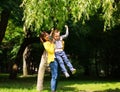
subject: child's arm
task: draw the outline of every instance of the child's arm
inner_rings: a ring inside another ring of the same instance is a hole
[[[61,36],[62,38],[63,39],[67,37],[68,37],[69,33],[67,24],[66,26],[65,24],[66,32],[65,34]]]
[[[50,34],[51,37],[54,31],[54,28],[52,28]]]
[[[54,37],[53,39],[54,28],[52,28],[50,34],[50,41],[54,43],[55,41]]]

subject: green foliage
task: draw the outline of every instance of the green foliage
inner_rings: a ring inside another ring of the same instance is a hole
[[[8,49],[7,54],[8,52],[8,58],[9,56],[10,60],[14,59],[19,49],[20,45],[21,44],[24,37],[24,33],[21,27],[15,25],[13,21],[14,20],[9,20],[6,32],[6,34],[3,40],[3,44],[4,48],[7,48]]]
[[[105,20],[104,25],[104,30],[106,30],[106,27],[111,28],[113,19],[111,18],[113,18],[112,15],[115,9],[113,8],[113,4],[114,0],[104,0],[103,5],[102,3],[103,12],[102,10],[103,14],[103,19]]]
[[[19,26],[22,26],[23,23],[22,23],[22,18],[23,16],[22,16],[23,15],[23,10],[19,6],[21,4],[22,0],[2,0],[0,1],[0,14],[1,14],[2,11],[5,10],[7,11],[10,12],[10,16],[8,16],[9,17],[9,19],[13,19],[14,22],[14,24],[19,25]],[[0,16],[2,16],[0,15]],[[14,7],[13,6],[14,6]]]
[[[35,27],[35,30],[40,30],[40,29],[43,25],[43,30],[47,29],[51,29],[54,25],[55,27],[57,22],[57,27],[60,28],[59,25],[64,25],[64,24],[67,19],[67,14],[68,14],[66,6],[67,6],[67,2],[63,0],[51,0],[53,1],[49,0],[24,0],[22,6],[23,4],[24,14],[24,18],[23,18],[25,21],[25,26],[26,24],[29,29],[30,26]]]
[[[113,16],[112,27],[117,26],[119,26],[120,24],[120,1],[118,0],[119,1],[115,3],[117,4],[113,7],[115,7],[115,13],[114,11]]]
[[[23,1],[21,0],[1,0],[0,3],[0,10],[5,9],[12,10],[18,8],[20,3]],[[13,6],[14,6],[14,7],[13,8]]]
[[[117,5],[114,2],[114,0],[80,0],[23,0],[23,3],[20,5],[23,7],[24,11],[24,16],[23,20],[25,21],[25,26],[26,24],[27,28],[31,27],[35,30],[37,30],[41,31],[41,29],[45,30],[45,29],[49,30],[53,27],[57,27],[61,29],[68,19],[69,15],[71,15],[74,22],[76,22],[82,19],[83,21],[84,24],[85,22],[85,20],[89,20],[89,16],[92,15],[93,15],[100,9],[98,8],[102,8],[102,13],[101,11],[100,17],[101,15],[104,21],[104,30],[106,30],[106,28],[110,28],[113,23],[113,12],[116,11],[116,7],[115,7],[113,7],[113,2],[115,6]]]
[[[7,27],[5,34],[5,36],[2,42],[0,49],[2,52],[1,57],[0,55],[1,61],[1,63],[8,62],[14,59],[14,58],[18,51],[20,45],[22,41],[24,36],[23,33],[24,35],[22,28],[21,29],[22,23],[22,8],[21,10],[19,6],[22,0],[1,0],[0,3],[0,15],[4,9],[5,10],[9,12],[10,10],[10,14],[8,22]],[[0,17],[1,19],[1,14]]]
[[[0,48],[0,54],[2,54],[2,50]]]
[[[20,45],[16,45],[18,44],[14,45],[14,46],[10,53],[8,54],[12,57],[9,58],[12,60],[14,60],[17,54],[20,47]]]
[[[73,16],[73,19],[74,17],[76,22],[82,18],[83,18],[83,20],[89,19],[89,15],[93,15],[97,10],[100,6],[100,0],[90,0],[92,1],[88,0],[73,0],[72,2],[71,0],[71,5],[70,6],[71,12]]]
[[[15,42],[15,39],[17,43],[19,38],[23,38],[24,37],[24,33],[21,27],[17,26],[14,24],[12,19],[10,20],[9,20],[6,33],[5,37],[3,41],[4,42],[14,41],[13,40],[13,38]]]

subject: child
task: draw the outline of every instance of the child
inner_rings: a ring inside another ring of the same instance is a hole
[[[76,73],[76,69],[74,68],[73,67],[71,63],[67,57],[63,49],[64,49],[64,43],[63,39],[65,39],[68,35],[69,34],[68,31],[68,27],[69,26],[65,25],[66,30],[66,34],[65,35],[61,35],[60,37],[60,31],[56,30],[58,29],[54,30],[53,35],[54,40],[55,38],[55,54],[56,58],[58,61],[62,70],[62,71],[66,77],[66,78],[70,76],[69,73],[68,74],[66,67],[65,69],[64,61],[69,68],[73,75],[74,74]]]
[[[40,36],[40,39],[43,44],[44,47],[47,52],[48,56],[47,64],[48,63],[49,64],[51,71],[52,78],[51,79],[51,90],[52,92],[56,92],[57,85],[58,75],[58,64],[56,60],[55,59],[55,51],[54,51],[55,49],[55,45],[53,41],[52,39],[51,41],[49,34],[45,32],[42,32]]]

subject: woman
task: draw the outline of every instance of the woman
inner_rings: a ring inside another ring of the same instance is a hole
[[[50,67],[51,71],[51,77],[52,75],[51,80],[51,90],[52,92],[56,92],[57,85],[58,75],[58,64],[56,60],[55,59],[55,46],[53,38],[52,40],[50,36],[47,32],[42,32],[40,36],[40,39],[43,44],[44,47],[48,54],[48,58],[47,63]]]

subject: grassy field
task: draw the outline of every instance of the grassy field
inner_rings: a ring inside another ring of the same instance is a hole
[[[120,92],[120,81],[116,80],[105,80],[101,79],[101,80],[96,79],[80,78],[74,77],[66,79],[67,78],[61,77],[59,81],[58,88],[57,92]],[[20,77],[16,78],[18,79],[12,80],[8,79],[8,75],[2,74],[0,74],[0,92],[37,92],[36,87],[37,76],[36,75],[27,77],[26,78]],[[50,92],[50,77],[45,77],[44,86],[44,90],[41,92]]]

